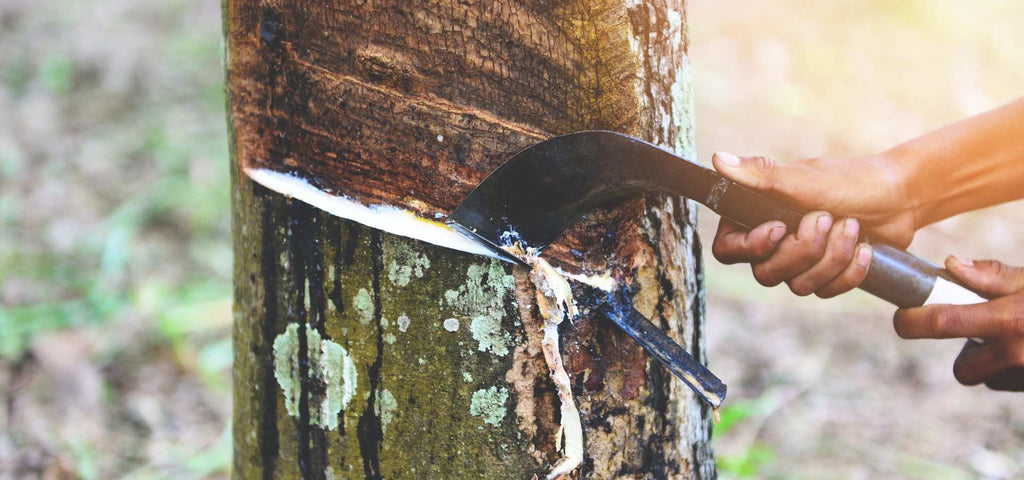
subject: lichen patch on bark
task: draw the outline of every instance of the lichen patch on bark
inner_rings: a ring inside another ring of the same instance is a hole
[[[456,332],[459,328],[459,323],[458,319],[454,318],[447,318],[442,323],[444,329],[450,332]]]
[[[414,278],[423,278],[424,274],[430,267],[430,261],[428,257],[408,247],[404,242],[387,241],[383,243],[385,260],[388,266],[388,279],[397,286],[402,287],[407,286]]]
[[[681,60],[680,66],[675,70],[674,79],[670,88],[672,101],[672,115],[675,120],[675,124],[679,126],[673,143],[677,152],[688,158],[696,160],[695,131],[691,122],[681,121],[692,116],[695,109],[695,103],[692,76],[688,57],[684,56]]]
[[[472,396],[470,408],[470,413],[475,416],[482,418],[485,423],[493,425],[499,425],[504,418],[506,413],[506,404],[508,399],[509,393],[507,389],[503,387],[492,386],[492,387],[475,391]]]
[[[364,288],[360,288],[357,294],[353,298],[353,306],[358,313],[358,317],[360,322],[365,325],[369,324],[374,319],[374,306],[372,297],[368,290]]]
[[[378,393],[376,400],[375,410],[380,419],[383,432],[386,433],[388,426],[392,421],[398,408],[397,400],[389,390],[385,389],[381,389]]]
[[[318,398],[310,398],[310,423],[332,430],[338,426],[338,415],[350,402],[356,391],[358,373],[353,360],[345,348],[329,339],[321,338],[319,332],[307,325],[305,329],[308,361],[305,365],[309,381],[319,383],[323,386],[324,394]],[[299,418],[299,399],[302,392],[302,363],[299,359],[299,325],[293,322],[274,340],[275,377],[284,394],[286,411],[293,417]]]
[[[489,352],[498,356],[504,356],[508,354],[512,341],[511,335],[502,328],[502,320],[506,314],[505,305],[509,300],[508,296],[514,289],[514,277],[505,273],[500,261],[492,259],[486,264],[473,264],[467,270],[467,282],[457,289],[445,291],[444,297],[448,305],[459,315],[470,320],[470,331],[473,337],[478,343],[478,350]]]

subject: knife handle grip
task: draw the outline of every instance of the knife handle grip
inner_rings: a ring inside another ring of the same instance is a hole
[[[868,242],[873,250],[872,260],[866,277],[858,287],[901,308],[907,308],[939,303],[964,305],[985,302],[984,298],[954,280],[945,269],[905,251],[885,244]],[[769,221],[779,220],[786,224],[789,232],[796,232],[804,214],[758,192],[723,178],[715,185],[706,205],[721,215],[749,229]]]

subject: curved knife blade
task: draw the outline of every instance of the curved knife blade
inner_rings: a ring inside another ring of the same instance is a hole
[[[540,250],[555,240],[589,211],[609,201],[636,193],[653,191],[682,195],[716,209],[729,182],[712,170],[639,139],[610,131],[584,131],[548,139],[519,152],[494,171],[469,194],[449,217],[448,224],[498,249],[520,239],[526,246]],[[799,223],[799,217],[791,220]]]
[[[520,241],[519,247],[541,250],[557,238],[590,210],[608,201],[641,191],[676,192],[680,180],[692,180],[693,194],[714,195],[713,181],[717,174],[640,140],[613,132],[587,131],[553,138],[521,151],[492,173],[464,199],[449,218],[448,225],[460,232],[476,239],[506,260],[525,265],[524,261],[504,250]],[[653,323],[635,310],[624,292],[611,293],[600,310],[702,398],[717,409],[726,395],[726,385]],[[664,183],[666,173],[672,174],[674,182]]]
[[[449,224],[497,250],[520,240],[527,246],[540,250],[556,239],[590,210],[610,200],[641,191],[681,195],[704,204],[721,215],[749,229],[768,221],[782,221],[790,232],[797,232],[803,213],[762,194],[726,179],[714,171],[641,140],[618,133],[605,131],[585,131],[552,138],[519,152],[485,179],[456,209],[449,218]],[[871,263],[859,288],[903,308],[935,303],[977,303],[985,300],[955,280],[941,267],[893,246],[870,241],[873,251]]]

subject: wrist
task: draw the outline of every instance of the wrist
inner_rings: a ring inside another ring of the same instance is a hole
[[[921,166],[917,159],[921,157],[913,152],[913,147],[908,144],[904,144],[868,157],[868,161],[875,165],[879,173],[879,180],[891,194],[893,212],[895,216],[905,215],[912,219],[914,231],[928,224],[926,223],[928,205],[932,203],[928,197],[930,193],[926,187],[919,182],[922,177],[920,173]]]

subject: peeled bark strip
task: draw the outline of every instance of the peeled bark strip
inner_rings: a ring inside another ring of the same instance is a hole
[[[399,236],[332,215],[253,182],[244,172],[271,171],[294,175],[325,192],[367,205],[390,205],[413,212],[427,221],[442,221],[472,187],[513,152],[548,136],[583,129],[609,129],[635,135],[692,156],[692,97],[685,42],[685,18],[680,1],[376,1],[226,0],[224,6],[232,154],[235,261],[235,475],[239,478],[523,478],[546,475],[562,454],[555,451],[561,404],[543,357],[544,325],[529,272],[490,259]],[[573,478],[713,478],[715,473],[709,442],[709,413],[693,395],[608,321],[589,312],[586,289],[573,287],[582,315],[558,326],[560,353],[580,415],[585,440],[583,465],[572,473]],[[652,196],[627,200],[595,213],[544,254],[556,266],[572,273],[611,274],[632,287],[637,308],[702,359],[703,303],[699,244],[693,231],[695,209],[682,199]]]

